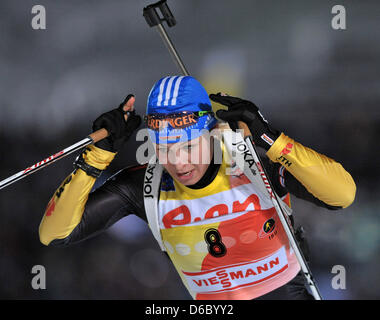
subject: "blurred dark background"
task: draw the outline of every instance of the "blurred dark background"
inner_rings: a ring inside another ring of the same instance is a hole
[[[203,83],[209,92],[225,91],[254,101],[272,125],[298,141],[340,162],[352,175],[357,185],[356,201],[348,208],[341,211],[324,210],[293,197],[296,223],[304,225],[312,252],[311,268],[325,299],[380,299],[380,275],[378,271],[380,247],[379,184],[380,173],[378,138],[380,134],[380,6],[378,1],[264,1],[168,1],[169,5],[179,24],[167,29],[190,73]],[[100,114],[117,106],[128,93],[135,93],[137,111],[144,115],[146,99],[153,85],[160,77],[179,73],[157,32],[148,27],[142,15],[142,10],[150,1],[103,0],[23,1],[1,0],[0,5],[0,174],[1,180],[82,139],[91,131],[92,121]],[[74,154],[0,191],[0,299],[190,299],[173,267],[158,247],[145,224],[133,216],[123,219],[106,232],[92,239],[68,248],[46,248],[39,242],[38,229],[45,207],[56,188],[72,170]],[[102,179],[136,161],[133,151],[140,144],[133,138],[108,169]],[[336,4],[344,5],[346,10],[346,30],[333,30],[331,8]],[[31,285],[33,265],[43,265],[46,269],[46,290],[34,290]],[[33,5],[43,5],[46,10],[46,30],[34,30],[31,25]],[[346,270],[346,290],[334,290],[331,285],[333,265],[343,265]]]

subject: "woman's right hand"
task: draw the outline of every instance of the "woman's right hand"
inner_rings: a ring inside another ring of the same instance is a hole
[[[141,117],[135,113],[134,107],[135,99],[134,95],[129,94],[119,106],[119,107],[103,114],[96,119],[93,123],[92,131],[96,131],[102,128],[106,129],[109,133],[108,137],[94,144],[97,147],[112,152],[118,152],[133,133],[141,124]]]

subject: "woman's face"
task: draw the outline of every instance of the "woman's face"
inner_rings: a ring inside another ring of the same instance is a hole
[[[188,141],[169,144],[155,144],[156,154],[160,162],[172,177],[184,185],[192,185],[198,182],[204,175],[209,165],[212,158],[213,148],[213,144],[210,140],[211,137],[207,135],[203,135],[195,139]]]

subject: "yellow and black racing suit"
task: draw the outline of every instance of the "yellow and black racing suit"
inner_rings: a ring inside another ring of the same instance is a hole
[[[56,191],[48,204],[39,228],[40,240],[46,246],[66,246],[94,236],[102,232],[122,218],[133,213],[147,222],[144,205],[143,196],[144,177],[146,165],[125,168],[107,180],[102,186],[91,192],[96,179],[88,175],[83,170],[75,170],[65,179]],[[282,133],[262,159],[269,177],[273,184],[275,190],[280,197],[284,197],[288,193],[322,207],[332,210],[348,207],[355,199],[356,187],[350,174],[336,161],[300,144]],[[88,164],[101,170],[105,169],[111,162],[116,154],[90,145],[83,155],[84,159]],[[288,298],[309,298],[307,292],[303,285],[302,275],[298,274],[291,282],[275,291],[279,292]],[[211,164],[200,182],[189,188],[200,189],[208,185],[215,177],[221,165]],[[293,289],[302,287],[302,291]]]

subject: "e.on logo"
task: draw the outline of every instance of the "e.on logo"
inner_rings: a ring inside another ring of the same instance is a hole
[[[203,217],[201,212],[197,212],[191,213],[189,209],[186,205],[182,205],[168,212],[164,215],[162,220],[165,228],[171,228],[174,226],[185,225],[190,223],[212,218],[219,216],[226,215],[230,213],[234,213],[241,212],[247,210],[248,206],[252,203],[254,210],[261,210],[261,208],[258,196],[256,194],[252,194],[246,198],[244,202],[236,201],[232,202],[232,206],[228,206],[227,204],[218,204],[213,206],[207,210]]]

